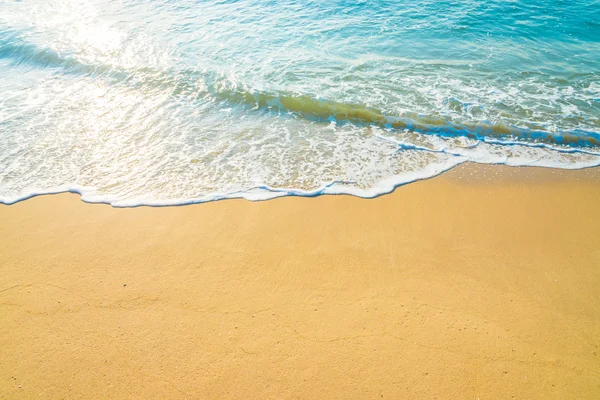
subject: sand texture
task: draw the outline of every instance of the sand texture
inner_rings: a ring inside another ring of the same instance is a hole
[[[547,170],[465,166],[441,176],[399,188],[393,194],[370,200],[341,196],[279,199],[256,203],[234,200],[182,207],[121,209],[84,203],[74,194],[41,196],[10,206],[0,206],[0,399],[289,399],[600,399],[600,174],[598,170],[558,172]]]

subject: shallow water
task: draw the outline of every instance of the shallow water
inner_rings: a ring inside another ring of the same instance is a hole
[[[397,185],[433,176],[466,161],[513,165],[527,165],[573,169],[600,165],[600,4],[596,1],[349,1],[222,1],[160,0],[18,1],[0,0],[0,201],[8,204],[39,193],[78,191],[85,201],[108,202],[116,206],[181,204],[233,197],[263,199],[286,195],[341,193],[370,197],[389,192]]]

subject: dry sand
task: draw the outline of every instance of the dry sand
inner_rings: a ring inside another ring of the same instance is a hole
[[[393,194],[369,201],[340,195],[315,198],[286,198],[257,203],[235,200],[183,207],[119,209],[82,203],[76,195],[42,196],[0,209],[0,398],[153,399],[332,399],[600,399],[600,171],[563,171],[465,166],[436,178],[401,187]]]

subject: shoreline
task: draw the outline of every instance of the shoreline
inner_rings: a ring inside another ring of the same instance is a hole
[[[0,349],[0,398],[412,398],[553,399],[571,398],[594,399],[600,397],[600,311],[600,168],[572,170],[463,164],[437,176],[397,187],[392,193],[371,199],[340,195],[305,198],[289,196],[258,202],[235,199],[182,206],[118,208],[105,204],[90,204],[71,194],[40,195],[11,205],[0,205]]]
[[[207,200],[194,199],[182,200],[175,200],[170,204],[159,202],[138,203],[121,205],[113,203],[109,201],[84,199],[85,195],[85,189],[79,188],[69,188],[53,191],[30,194],[16,200],[8,202],[0,201],[0,206],[11,206],[38,197],[73,194],[78,196],[82,202],[89,204],[107,205],[116,208],[129,209],[127,208],[150,207],[156,208],[171,207],[192,206],[228,200],[243,200],[251,202],[260,202],[289,197],[296,198],[316,198],[324,196],[345,196],[368,200],[375,199],[392,194],[401,187],[440,177],[450,172],[449,177],[457,181],[462,181],[473,183],[488,181],[488,182],[508,179],[514,182],[520,182],[527,181],[533,183],[544,181],[562,179],[582,179],[600,180],[600,166],[592,166],[573,169],[568,169],[549,167],[527,166],[508,166],[501,164],[483,164],[467,161],[431,176],[393,185],[390,191],[380,193],[373,196],[363,196],[351,193],[328,193],[324,187],[311,192],[301,192],[294,189],[285,189],[271,188],[271,193],[286,192],[287,194],[268,198],[252,199],[243,196],[237,197],[218,197]]]

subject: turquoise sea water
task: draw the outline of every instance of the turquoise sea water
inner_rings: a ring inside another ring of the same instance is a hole
[[[484,163],[565,168],[581,168],[600,165],[600,2],[590,0],[373,1],[244,0],[234,1],[162,0],[0,0],[0,201],[8,204],[39,193],[78,191],[85,201],[110,203],[116,206],[182,204],[237,196],[253,200],[287,195],[348,194],[370,197],[389,192],[397,185],[436,175],[466,161]]]

